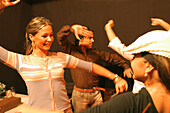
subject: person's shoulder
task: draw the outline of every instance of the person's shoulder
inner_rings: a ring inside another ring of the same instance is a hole
[[[91,49],[91,50],[100,52],[105,53],[110,53],[110,52],[98,49],[94,48]]]
[[[148,93],[148,92],[145,87],[144,87],[140,89],[138,93],[134,93],[137,94],[144,94]]]
[[[135,98],[139,100],[146,100],[147,102],[148,97],[151,98],[149,92],[145,89],[147,88],[143,88],[137,93],[135,93]]]
[[[131,92],[127,92],[117,95],[116,94],[111,97],[113,98],[109,101],[113,101],[113,103],[116,103],[121,102],[123,104],[127,103],[126,104],[126,106],[129,106],[134,105],[135,101],[136,101],[135,94]]]
[[[147,92],[146,88],[142,88],[138,93],[128,92],[117,95],[120,97],[118,98],[124,98],[125,99],[126,98],[138,100],[139,99],[140,100],[148,96],[148,90]]]

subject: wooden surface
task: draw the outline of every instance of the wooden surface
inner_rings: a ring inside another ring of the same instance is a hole
[[[0,113],[3,113],[11,109],[16,107],[21,104],[21,98],[19,97],[8,97],[10,98],[5,98],[1,100],[0,101]]]

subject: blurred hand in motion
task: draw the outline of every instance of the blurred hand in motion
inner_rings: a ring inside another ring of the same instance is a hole
[[[10,6],[15,5],[20,2],[20,0],[16,0],[12,2],[9,1],[11,0],[0,0],[0,9]]]

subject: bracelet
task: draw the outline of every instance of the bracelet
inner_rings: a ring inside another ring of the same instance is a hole
[[[116,74],[113,80],[114,83],[116,83],[120,81],[122,79]]]

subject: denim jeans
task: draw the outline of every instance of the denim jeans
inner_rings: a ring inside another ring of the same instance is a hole
[[[89,107],[94,107],[92,106],[98,105],[103,103],[103,98],[102,100],[101,92],[97,90],[93,91],[95,92],[90,93],[75,91],[77,90],[73,89],[72,98],[72,103],[74,110],[74,111],[78,112],[86,109]]]

